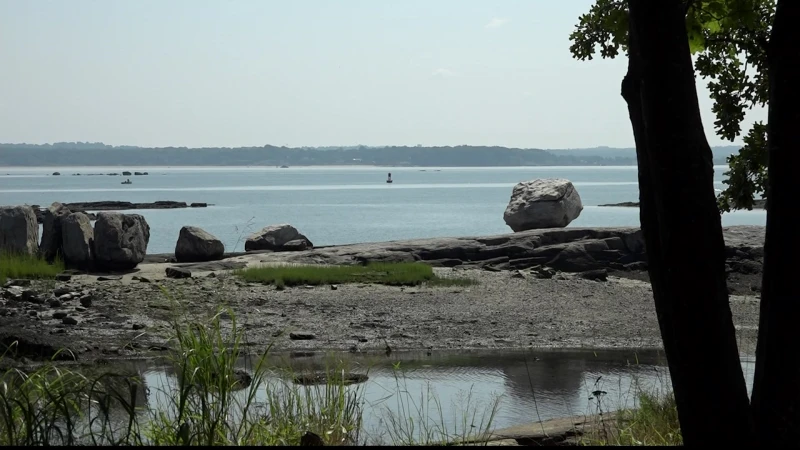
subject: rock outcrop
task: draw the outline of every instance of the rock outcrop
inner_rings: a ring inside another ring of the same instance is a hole
[[[61,225],[61,238],[62,244],[61,251],[63,255],[65,264],[69,267],[84,269],[88,268],[93,264],[94,231],[91,225],[90,219],[86,214],[78,212],[70,214],[63,219]]]
[[[647,269],[644,240],[640,229],[635,227],[615,228],[573,228],[532,230],[502,235],[478,237],[440,238],[335,246],[293,253],[275,253],[263,256],[263,261],[309,264],[362,264],[372,262],[424,262],[433,266],[446,267],[476,267],[491,270],[513,270],[526,269],[538,266],[565,272],[583,272],[604,269],[615,271],[639,271]],[[764,227],[752,226],[724,227],[724,233],[729,267],[737,270],[744,265],[756,267],[763,256]]]
[[[186,202],[168,201],[157,201],[150,203],[135,203],[123,201],[99,201],[95,202],[78,202],[65,204],[73,211],[107,211],[120,210],[143,209],[173,209],[188,208],[189,206]]]
[[[0,209],[0,251],[25,254],[34,255],[38,252],[38,226],[35,213],[32,207],[28,206],[2,206]]]
[[[39,248],[40,255],[49,262],[54,261],[57,257],[61,256],[62,240],[62,225],[63,221],[71,212],[66,206],[58,202],[54,202],[52,205],[43,211],[42,223],[43,223],[41,240]]]
[[[150,236],[150,228],[143,216],[136,214],[126,214],[111,212],[102,212],[97,215],[94,231],[94,250],[96,266],[98,269],[113,270],[127,270],[135,268],[144,259]]]
[[[191,226],[185,226],[181,228],[175,250],[175,257],[178,262],[202,262],[218,260],[222,258],[224,253],[224,245],[220,240],[211,234],[197,227]]]
[[[288,248],[284,248],[285,245],[293,241],[302,240],[306,242],[306,248],[312,248],[313,244],[294,227],[288,224],[280,224],[266,227],[248,237],[245,243],[245,251],[266,250],[276,251],[295,250],[298,248],[297,243],[292,243]]]
[[[539,179],[518,183],[513,189],[510,201],[505,211],[504,216],[505,223],[515,232],[536,229],[565,227],[579,216],[583,208],[580,196],[571,182],[565,179],[550,178],[552,179]]]

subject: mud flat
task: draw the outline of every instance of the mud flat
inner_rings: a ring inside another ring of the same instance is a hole
[[[598,239],[617,247],[620,240],[635,248],[636,229],[588,230],[563,229],[559,232],[527,232],[493,237],[438,239],[338,246],[295,252],[241,254],[205,264],[143,263],[133,272],[117,274],[74,274],[59,281],[23,281],[0,289],[0,343],[20,342],[19,355],[33,360],[48,358],[64,346],[81,362],[102,359],[158,356],[170,348],[170,319],[177,318],[206,322],[222,305],[232,308],[239,325],[246,328],[250,352],[261,352],[272,343],[276,351],[321,351],[384,352],[388,350],[437,349],[606,348],[660,348],[660,335],[645,265],[638,257],[624,265],[618,258],[630,258],[631,252],[620,250],[603,262],[587,255],[610,255],[597,244]],[[474,279],[478,284],[467,287],[397,287],[363,284],[278,289],[274,286],[243,282],[230,271],[236,268],[267,264],[356,264],[372,261],[410,260],[432,263],[438,276]],[[733,315],[742,353],[753,354],[758,320],[763,227],[732,227],[725,230],[728,249],[728,277]],[[183,267],[192,277],[180,279],[166,278],[167,268]],[[229,327],[232,321],[224,315],[223,325]],[[508,258],[508,251],[523,257]],[[460,259],[444,257],[461,254]]]

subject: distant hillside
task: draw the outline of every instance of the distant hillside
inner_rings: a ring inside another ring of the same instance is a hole
[[[595,156],[611,158],[624,158],[635,159],[635,148],[613,148],[600,146],[595,148],[577,149],[547,150],[557,155],[584,156]],[[718,147],[712,147],[712,152],[714,156],[714,160],[716,164],[726,164],[726,159],[729,155],[737,153],[741,146],[720,146]]]
[[[491,166],[517,166],[636,165],[635,149],[617,149],[605,147],[586,149],[549,150],[475,146],[438,147],[406,146],[369,147],[363,146],[348,147],[296,148],[270,146],[230,148],[191,148],[181,147],[147,148],[128,146],[112,146],[99,143],[77,143],[47,144],[0,144],[0,166],[189,166],[264,166],[357,165],[441,167],[468,166],[472,167]],[[725,163],[725,157],[739,147],[721,147],[715,149],[715,161],[720,164]]]

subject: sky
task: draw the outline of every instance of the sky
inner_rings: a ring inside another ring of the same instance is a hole
[[[626,69],[625,58],[580,62],[571,58],[569,36],[581,14],[587,11],[593,0],[216,0],[0,0],[0,142],[50,143],[68,141],[102,142],[117,145],[211,147],[279,145],[293,146],[379,145],[492,145],[527,148],[633,147],[633,139],[626,106],[618,91]],[[706,133],[711,145],[730,145],[714,135],[712,107],[703,79],[697,82]],[[765,110],[750,113],[748,120],[766,120]]]

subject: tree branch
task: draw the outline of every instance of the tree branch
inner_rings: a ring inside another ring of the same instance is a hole
[[[746,47],[749,43],[743,40],[729,37],[725,37],[721,38],[706,38],[706,44],[730,44],[737,45],[741,47]]]

